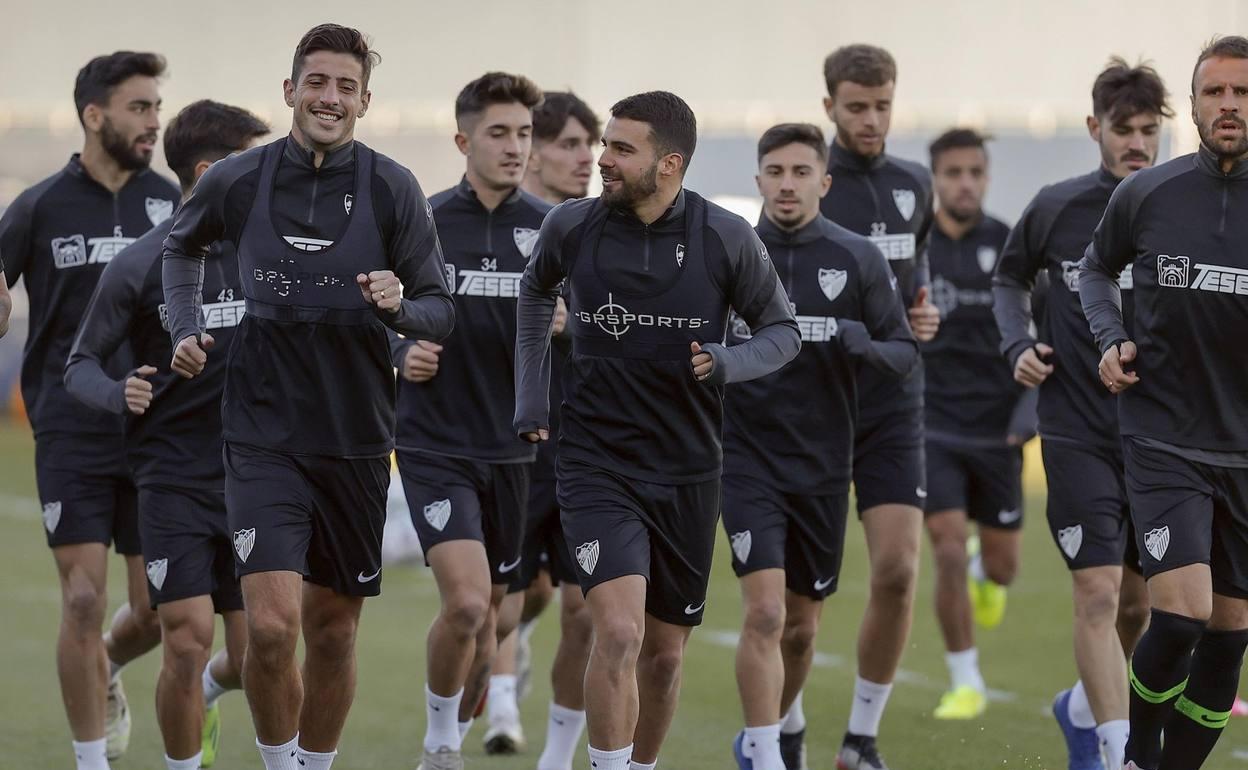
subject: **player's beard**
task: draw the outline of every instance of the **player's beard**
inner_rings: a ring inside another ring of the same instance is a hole
[[[1200,126],[1199,133],[1202,144],[1221,160],[1236,159],[1248,155],[1248,124],[1237,115],[1220,115],[1206,126]],[[1238,141],[1229,149],[1223,149],[1224,145],[1220,144],[1214,137],[1217,125],[1223,122],[1233,122],[1237,124],[1242,132]]]
[[[620,187],[617,191],[611,192],[604,190],[602,197],[604,202],[610,207],[623,210],[633,209],[637,204],[657,191],[657,162],[640,175],[636,182],[631,182],[623,176],[619,177]]]
[[[134,143],[139,137],[129,140],[115,129],[111,121],[105,116],[101,131],[101,143],[107,154],[123,169],[129,171],[135,171],[145,169],[150,166],[151,158],[140,153],[134,148]]]

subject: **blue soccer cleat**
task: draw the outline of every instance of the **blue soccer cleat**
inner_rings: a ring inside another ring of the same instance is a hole
[[[1094,728],[1078,728],[1069,720],[1069,703],[1072,690],[1068,689],[1059,693],[1054,700],[1052,711],[1065,739],[1069,757],[1068,770],[1106,770],[1101,758],[1099,739]]]
[[[744,731],[740,731],[734,739],[732,748],[734,759],[736,760],[739,770],[753,770],[753,763],[751,758],[747,758],[744,754]]]

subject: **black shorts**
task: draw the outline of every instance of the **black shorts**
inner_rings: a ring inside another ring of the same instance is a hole
[[[910,409],[887,414],[872,425],[859,425],[855,439],[853,470],[853,480],[859,515],[866,510],[883,504],[900,504],[924,509],[927,496],[924,445],[923,410]]]
[[[928,514],[952,510],[963,511],[980,526],[1008,530],[1019,530],[1023,524],[1022,474],[1022,449],[1015,447],[985,448],[962,447],[930,441],[926,445],[928,493],[926,508]]]
[[[1162,449],[1145,446],[1130,437],[1123,441],[1127,485],[1143,571],[1146,578],[1190,564],[1205,563],[1210,566],[1214,593],[1239,598],[1248,598],[1248,468],[1233,468],[1199,463]]]
[[[349,596],[375,596],[381,592],[381,551],[389,478],[388,457],[350,459],[324,456],[286,454],[254,446],[226,443],[224,451],[227,511],[238,576],[265,571],[292,571],[301,573],[310,582]]]
[[[556,481],[552,478],[534,478],[531,483],[520,570],[519,589],[526,589],[534,583],[540,571],[545,570],[550,576],[553,584],[578,583],[574,562],[563,534],[556,494]]]
[[[681,485],[667,485],[628,478],[594,466],[562,459],[558,461],[558,498],[564,535],[577,564],[577,578],[586,594],[598,584],[629,575],[641,575],[647,579],[646,613],[673,625],[695,626],[701,623],[705,605],[719,511],[720,479]]]
[[[425,453],[400,450],[397,454],[399,470],[413,523],[428,563],[428,554],[437,544],[458,540],[471,540],[483,543],[490,564],[491,582],[495,585],[507,585],[512,590],[519,590],[521,549],[528,498],[532,463],[497,464]]]
[[[1138,573],[1140,560],[1134,541],[1121,453],[1115,450],[1063,440],[1042,439],[1041,447],[1048,492],[1046,515],[1052,536],[1070,570],[1104,566],[1124,566]]]
[[[136,491],[125,463],[124,445],[120,436],[77,436],[55,435],[37,438],[35,454],[36,477],[47,544],[51,547],[89,543],[115,544],[116,552],[125,555],[142,554],[137,512]]]
[[[803,495],[778,491],[766,482],[751,477],[730,475],[723,478],[723,523],[731,546],[733,568],[738,577],[763,569],[776,568],[785,569],[787,590],[820,601],[836,592],[841,568],[848,507],[848,487],[836,495]]]
[[[242,595],[235,569],[231,533],[228,525],[224,492],[153,485],[145,485],[138,490],[139,517],[152,606],[198,596],[211,596],[215,610],[219,613],[243,609]]]

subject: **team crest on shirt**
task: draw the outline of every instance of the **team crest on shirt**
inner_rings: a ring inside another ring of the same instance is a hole
[[[675,256],[678,268],[683,267],[683,262],[685,254],[685,248],[684,244],[677,244],[675,252]]]
[[[576,560],[581,567],[587,574],[592,575],[598,561],[600,553],[600,546],[598,540],[588,542],[584,543],[576,548],[575,553]]]
[[[892,189],[892,196],[895,204],[899,212],[907,221],[913,217],[916,207],[917,201],[915,191],[908,189]]]
[[[1148,531],[1145,535],[1145,547],[1149,554],[1157,561],[1162,561],[1170,543],[1170,533],[1168,525]]]
[[[730,539],[733,553],[741,564],[747,564],[752,544],[752,536],[751,531],[746,530],[731,535]]]
[[[451,504],[448,498],[436,501],[424,506],[423,513],[426,520],[433,528],[440,532],[444,530],[452,511]]]
[[[147,215],[153,226],[157,226],[170,218],[174,212],[174,202],[170,200],[149,197],[145,199],[145,210]]]
[[[43,505],[42,517],[45,528],[50,534],[55,532],[61,518],[62,510],[62,503],[59,501],[54,501]]]
[[[344,199],[343,201],[345,213],[349,216],[351,214],[353,202],[353,195],[349,193],[344,194]]]
[[[523,257],[527,259],[531,256],[539,236],[539,230],[531,228],[521,227],[515,227],[513,230],[513,240],[518,250]]]
[[[168,562],[167,558],[160,559],[146,563],[146,572],[150,582],[156,590],[162,590],[167,574]]]
[[[52,238],[51,247],[54,259],[54,265],[57,269],[61,269],[85,265],[88,260],[85,237],[79,233],[68,237]]]
[[[1068,559],[1074,559],[1081,549],[1083,534],[1081,525],[1075,525],[1067,528],[1060,529],[1057,534],[1059,544],[1063,552],[1067,555]]]
[[[992,271],[997,261],[998,252],[994,247],[985,245],[980,245],[977,250],[976,255],[979,266],[983,272],[988,273]]]
[[[827,269],[823,268],[819,268],[818,273],[818,282],[821,289],[829,301],[834,301],[842,292],[847,282],[847,271],[833,268]]]
[[[236,531],[233,536],[234,548],[241,562],[245,562],[252,551],[255,543],[256,535],[256,530],[252,528]]]

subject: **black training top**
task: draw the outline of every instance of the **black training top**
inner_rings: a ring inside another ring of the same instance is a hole
[[[629,211],[613,210],[596,197],[571,201],[556,207],[544,221],[536,249],[521,281],[517,349],[516,431],[522,433],[548,426],[550,320],[565,276],[573,352],[566,363],[558,452],[559,462],[580,461],[632,478],[664,484],[693,483],[718,478],[721,469],[723,384],[766,375],[796,356],[801,338],[787,298],[764,247],[745,220],[685,189],[661,218],[647,226]],[[722,346],[730,307],[735,309],[756,332],[751,342],[726,349]],[[714,359],[711,378],[696,381],[690,361],[692,342],[698,342]]]
[[[223,409],[224,440],[292,453],[348,457],[384,456],[393,449],[395,381],[385,326],[414,338],[439,340],[451,331],[454,314],[431,210],[410,170],[355,141],[325,155],[318,169],[312,153],[288,137],[220,161],[206,172],[178,213],[165,245],[163,278],[174,342],[202,330],[201,285],[206,253],[217,240],[236,245],[246,312],[228,363]],[[356,274],[391,269],[402,283],[404,300],[398,313],[389,313],[366,302],[356,281]]]
[[[945,443],[1005,445],[1013,416],[1023,390],[1000,355],[1001,336],[993,316],[992,275],[1009,233],[1008,225],[986,214],[961,238],[954,241],[937,224],[933,229],[929,250],[931,278],[931,301],[940,310],[942,321],[935,339],[921,345],[925,369],[925,414],[927,439]]]
[[[933,193],[930,173],[922,165],[883,153],[871,158],[859,155],[834,142],[830,145],[828,172],[832,178],[831,188],[821,202],[821,211],[825,217],[854,232],[868,237],[884,254],[896,277],[900,296],[906,308],[912,307],[919,288],[929,284],[927,243],[933,219]],[[867,426],[899,408],[921,408],[923,395],[922,368],[916,368],[910,376],[900,381],[870,367],[862,369],[860,423]]]
[[[234,247],[228,243],[216,244],[207,258],[202,289],[203,327],[216,341],[203,372],[190,381],[169,370],[172,353],[162,282],[163,242],[174,224],[168,220],[136,241],[105,268],[75,342],[65,373],[66,386],[73,395],[95,408],[126,416],[127,458],[136,483],[221,490],[223,485],[221,402],[227,360],[234,334],[245,312]],[[146,379],[152,384],[152,403],[143,416],[131,415],[125,403],[125,377],[110,377],[101,365],[129,340],[136,368],[147,364],[160,370]]]
[[[908,373],[918,361],[918,350],[886,262],[872,242],[820,216],[796,232],[782,230],[764,216],[757,229],[792,303],[803,341],[798,356],[778,372],[728,388],[725,402],[724,473],[757,478],[782,491],[803,494],[830,494],[845,490],[850,480],[858,397],[857,376],[861,367],[870,365],[886,377],[898,378]],[[728,345],[738,345],[751,338],[749,323],[734,314],[729,327]]]
[[[1096,371],[1100,359],[1081,308],[1078,290],[1078,265],[1119,179],[1104,169],[1047,186],[1035,196],[1010,234],[994,277],[994,313],[1002,338],[1001,349],[1012,372],[1019,355],[1040,340],[1055,349],[1048,361],[1055,371],[1041,384],[1038,410],[1040,434],[1046,438],[1076,441],[1114,449],[1119,446],[1118,417],[1114,400],[1100,382]],[[1032,329],[1031,292],[1041,270],[1049,275],[1045,312],[1039,320],[1038,336]],[[1131,289],[1129,273],[1121,286]],[[1131,318],[1131,304],[1128,299],[1126,313]]]
[[[1243,452],[1248,449],[1248,373],[1242,346],[1248,337],[1248,254],[1241,245],[1248,242],[1248,162],[1240,160],[1228,174],[1222,172],[1219,159],[1202,146],[1200,151],[1130,175],[1115,192],[1086,252],[1080,280],[1085,282],[1083,306],[1100,350],[1130,338],[1139,347],[1134,369],[1140,381],[1118,396],[1122,434],[1213,452]],[[1115,280],[1124,268],[1133,277],[1136,299],[1134,326],[1124,326]]]
[[[63,381],[65,363],[86,308],[105,265],[135,239],[172,216],[180,195],[177,188],[152,170],[136,171],[116,195],[90,177],[75,154],[62,170],[19,195],[0,220],[0,255],[9,287],[23,276],[30,301],[30,325],[24,351],[21,380],[23,398],[35,435],[50,433],[121,436],[121,417],[91,409],[69,395]],[[125,349],[105,365],[111,375],[121,376],[132,363]]]
[[[514,363],[516,328],[516,301],[521,277],[550,204],[518,188],[492,212],[483,206],[466,178],[458,186],[430,198],[438,229],[449,283],[456,302],[459,323],[443,344],[436,376],[421,384],[399,378],[397,447],[491,462],[531,462],[537,448],[518,438],[511,425],[514,408]],[[412,341],[393,337],[394,365],[399,368]]]

